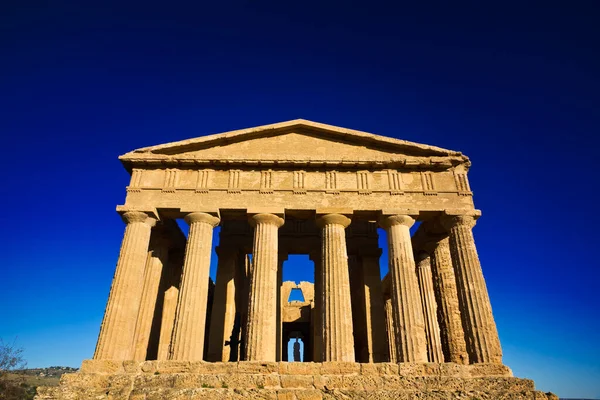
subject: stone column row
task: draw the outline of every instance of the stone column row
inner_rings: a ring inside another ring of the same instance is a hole
[[[157,304],[162,307],[162,320],[158,343],[157,358],[165,359],[168,352],[171,359],[188,360],[202,360],[206,309],[208,290],[208,279],[212,241],[212,231],[220,219],[207,213],[189,213],[185,218],[190,225],[180,289],[173,287],[166,291],[162,302],[157,301],[159,289],[164,268],[168,261],[169,247],[164,237],[157,237],[150,247],[151,229],[157,221],[144,212],[128,211],[121,215],[127,224],[103,322],[94,356],[95,359],[123,360],[146,360],[152,326]]]
[[[472,236],[474,218],[467,216],[448,217],[444,220],[449,232],[449,240],[440,242],[430,257],[420,257],[416,269],[409,230],[414,221],[409,215],[386,215],[379,222],[388,232],[391,299],[385,306],[394,327],[387,330],[395,352],[390,359],[400,362],[424,362],[429,361],[478,362],[501,363],[501,350],[484,279]],[[168,246],[156,242],[148,256],[151,229],[157,220],[142,212],[130,211],[122,215],[127,224],[106,311],[94,357],[98,359],[145,359],[161,274],[168,257]],[[322,361],[354,361],[354,350],[347,250],[344,231],[351,219],[340,214],[326,214],[316,218],[323,236],[317,280],[319,291],[317,328],[321,333],[321,342],[314,344]],[[202,360],[203,354],[209,271],[213,229],[219,222],[219,217],[196,211],[184,217],[190,226],[183,269],[169,348],[170,359],[191,361]],[[250,280],[246,321],[245,349],[247,360],[275,361],[277,337],[278,243],[278,229],[285,220],[273,214],[255,214],[249,219],[255,228],[253,258],[249,274]],[[165,296],[158,357],[162,359],[166,351],[174,291],[170,290]],[[219,267],[222,284],[216,296],[234,297],[228,288],[232,284],[231,269]],[[224,335],[220,335],[218,343],[211,346],[209,353],[215,360],[227,358],[222,352]],[[224,320],[214,326],[215,330],[231,325],[232,313],[224,310]],[[436,313],[442,328],[441,335],[436,323]],[[455,272],[456,291],[453,286]]]
[[[381,217],[380,224],[388,231],[389,269],[391,284],[391,298],[386,305],[388,325],[388,338],[391,342],[389,347],[391,352],[390,359],[397,362],[427,362],[486,363],[502,363],[502,354],[496,326],[492,314],[491,305],[473,238],[472,229],[475,223],[474,217],[466,215],[444,217],[442,221],[448,231],[448,238],[439,241],[431,254],[419,255],[417,269],[415,266],[409,230],[414,221],[409,215],[389,215]]]

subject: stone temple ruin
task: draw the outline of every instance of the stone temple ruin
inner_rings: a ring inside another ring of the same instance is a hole
[[[127,226],[93,360],[85,360],[79,373],[64,375],[58,388],[39,388],[37,399],[243,399],[553,399],[557,397],[536,391],[531,380],[516,378],[502,362],[502,351],[472,231],[480,212],[475,209],[467,176],[471,161],[459,152],[303,120],[286,122],[138,149],[119,157],[131,176],[124,205],[116,207]],[[314,264],[314,283],[282,282],[283,263],[290,254],[307,254]],[[389,273],[381,280],[378,227],[386,230]],[[214,228],[220,225],[216,282],[209,280]],[[292,289],[301,289],[305,301],[287,302]],[[287,343],[296,337],[303,341],[302,355],[298,345],[290,356]],[[187,239],[175,219],[183,219],[190,226]],[[408,229],[417,221],[421,223],[413,236]]]

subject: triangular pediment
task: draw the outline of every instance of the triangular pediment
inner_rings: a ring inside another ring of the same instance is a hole
[[[134,150],[120,157],[126,166],[131,167],[137,163],[222,164],[290,164],[299,165],[305,163],[315,165],[323,164],[327,165],[344,164],[350,165],[373,164],[434,164],[450,166],[468,162],[467,158],[458,152],[354,130],[299,119],[275,124],[211,135]]]

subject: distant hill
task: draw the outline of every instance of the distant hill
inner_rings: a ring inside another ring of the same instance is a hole
[[[12,371],[5,376],[7,380],[15,382],[25,393],[24,393],[18,397],[26,400],[34,398],[37,386],[55,386],[59,385],[60,377],[65,373],[77,372],[78,368],[58,366],[53,366],[45,368],[35,368]],[[14,397],[6,397],[10,399]]]
[[[16,374],[20,374],[30,376],[36,376],[42,378],[59,378],[65,373],[75,372],[78,371],[78,368],[59,366],[52,366],[45,368],[31,368],[20,370],[11,371]]]

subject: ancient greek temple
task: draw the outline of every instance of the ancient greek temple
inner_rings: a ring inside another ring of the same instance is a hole
[[[543,399],[555,397],[534,391],[533,382],[516,378],[502,362],[501,346],[472,231],[479,216],[467,176],[471,161],[459,152],[300,119],[137,149],[119,157],[131,177],[124,203],[116,208],[125,223],[125,232],[93,360],[85,361],[79,374],[42,399],[65,398],[74,393],[129,398],[274,398],[280,399],[363,398],[375,390],[380,398],[441,399],[457,390],[474,395],[463,398]],[[309,256],[315,279],[311,282],[282,281],[287,258],[297,254]],[[209,275],[212,257],[218,258],[214,284]],[[387,274],[382,278],[380,257],[387,252]],[[302,301],[288,301],[291,291],[302,291]],[[380,248],[379,233],[387,237],[384,248]],[[189,227],[187,238],[180,226],[183,220]],[[213,234],[218,226],[218,245],[215,249]],[[287,349],[291,339],[294,343],[293,355]]]
[[[209,136],[136,150],[119,157],[132,176],[124,206],[117,207],[127,226],[96,352],[95,359],[140,360],[283,361],[284,322],[311,325],[301,330],[312,361],[419,362],[501,363],[501,350],[487,291],[471,230],[480,214],[474,207],[467,177],[469,159],[458,152],[296,119],[289,122]],[[300,312],[296,321],[284,321],[287,284],[282,286],[282,264],[289,254],[308,254],[314,263],[314,300],[303,319]],[[376,227],[385,228],[388,237],[389,273],[383,285],[380,275],[380,254]],[[221,226],[215,287],[210,289],[209,279],[214,227]],[[181,218],[190,226],[187,241],[174,220]],[[423,222],[412,239],[409,229],[417,220]]]

